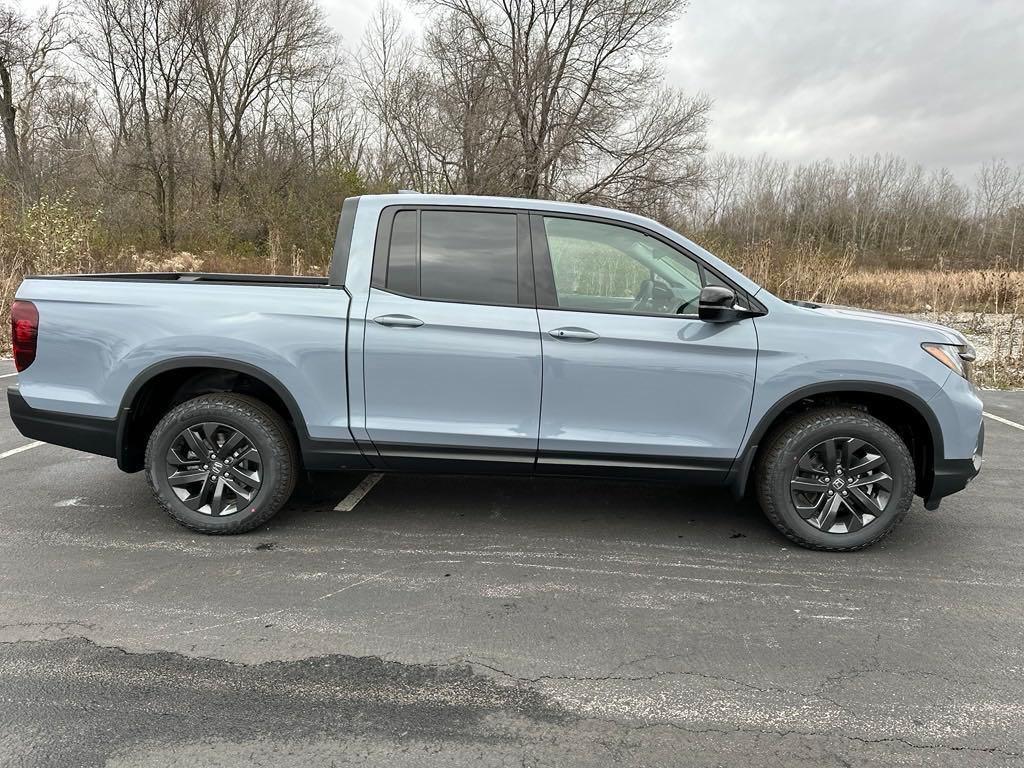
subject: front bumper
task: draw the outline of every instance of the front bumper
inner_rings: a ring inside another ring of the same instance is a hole
[[[7,394],[10,414],[12,421],[21,434],[27,438],[98,455],[113,457],[117,455],[116,449],[118,425],[117,419],[109,419],[37,409],[32,407],[20,393],[18,385],[8,387]]]
[[[980,471],[983,463],[985,432],[984,422],[982,421],[979,431],[974,455],[969,459],[950,459],[936,460],[932,475],[931,487],[925,499],[924,505],[926,509],[931,510],[937,509],[942,498],[963,490]]]

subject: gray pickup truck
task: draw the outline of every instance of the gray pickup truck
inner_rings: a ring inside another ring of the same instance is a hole
[[[302,469],[621,476],[641,480],[706,483],[756,494],[767,516],[785,535],[804,546],[830,550],[862,549],[887,534],[908,511],[915,493],[933,510],[943,496],[962,490],[980,470],[984,436],[981,403],[970,380],[973,351],[961,334],[940,326],[847,308],[782,301],[680,234],[643,217],[601,208],[534,200],[401,194],[350,198],[343,205],[329,274],[325,278],[206,274],[108,274],[29,277],[20,287],[11,315],[18,383],[7,391],[12,419],[26,437],[115,458],[124,472],[144,471],[160,504],[180,523],[204,533],[238,533],[263,524],[286,502]]]

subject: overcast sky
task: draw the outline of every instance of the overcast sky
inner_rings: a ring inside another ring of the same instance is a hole
[[[966,182],[976,166],[995,156],[1024,164],[1024,0],[692,0],[689,9],[674,28],[670,75],[681,87],[706,91],[715,100],[710,138],[713,149],[748,155],[762,153],[797,161],[854,154],[896,153],[930,167],[947,166]]]
[[[933,168],[948,166],[962,181],[971,181],[976,166],[996,156],[1024,164],[1024,0],[691,0],[688,10],[670,30],[673,49],[667,65],[669,80],[685,90],[706,92],[715,100],[709,139],[713,150],[748,155],[763,153],[793,161],[846,157],[852,154],[895,153]],[[350,46],[357,43],[377,0],[321,0],[334,26]],[[47,4],[42,0],[23,0],[24,8]]]

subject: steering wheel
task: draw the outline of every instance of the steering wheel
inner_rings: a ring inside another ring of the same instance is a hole
[[[676,311],[676,314],[697,314],[697,310],[699,309],[699,295],[681,304]],[[695,305],[692,311],[690,309],[691,305]]]
[[[649,279],[645,279],[641,283],[637,293],[634,298],[634,303],[632,307],[632,311],[640,311],[646,309],[650,309],[653,303],[655,284],[653,280]]]

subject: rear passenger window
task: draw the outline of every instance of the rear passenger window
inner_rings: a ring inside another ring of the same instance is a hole
[[[397,292],[429,299],[514,306],[518,301],[517,224],[516,214],[461,211],[423,211],[398,211],[393,221],[385,287]]]

